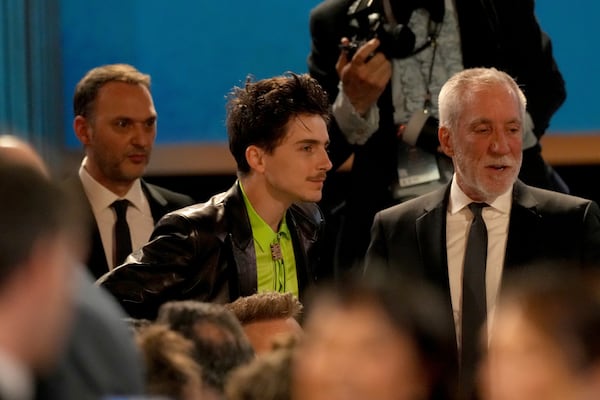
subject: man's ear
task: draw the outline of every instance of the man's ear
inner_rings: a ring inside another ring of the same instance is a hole
[[[83,145],[87,145],[91,142],[90,133],[90,129],[88,121],[85,117],[79,115],[74,118],[73,124],[73,129],[77,137]]]
[[[264,150],[259,147],[255,145],[251,145],[246,148],[245,155],[247,161],[251,169],[256,171],[260,173],[264,172],[265,167],[264,162]]]
[[[454,156],[454,151],[451,140],[450,136],[450,132],[448,128],[441,125],[438,130],[438,138],[440,143],[440,147],[443,153],[450,157]]]

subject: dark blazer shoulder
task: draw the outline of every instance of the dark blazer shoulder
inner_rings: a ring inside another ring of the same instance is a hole
[[[144,180],[141,180],[142,188],[148,199],[151,207],[152,213],[156,220],[168,212],[191,205],[195,202],[191,196],[173,191],[160,186],[148,183]]]
[[[538,263],[564,261],[575,262],[576,265],[592,265],[596,266],[600,264],[600,210],[596,202],[583,198],[528,186],[517,180],[514,187],[505,262],[505,269]]]
[[[575,209],[586,208],[590,206],[597,207],[597,204],[592,200],[568,194],[548,190],[527,185],[520,181],[515,182],[513,198],[516,203],[525,207],[535,207],[537,210],[547,212],[559,212],[570,211]]]
[[[195,203],[172,211],[166,214],[157,224],[158,227],[170,221],[180,219],[187,220],[199,229],[206,230],[213,230],[219,222],[223,222],[227,192],[223,192],[215,195],[210,198],[205,202]]]
[[[59,184],[62,189],[66,191],[68,195],[74,196],[74,198],[88,205],[91,213],[91,206],[89,206],[89,201],[86,194],[82,183],[80,177],[76,174],[71,174],[61,180]]]
[[[153,237],[162,233],[164,228],[176,226],[192,231],[197,235],[217,236],[223,242],[227,234],[231,233],[233,238],[238,241],[246,242],[252,239],[248,218],[241,191],[236,183],[229,190],[214,195],[205,202],[192,204],[168,213],[157,223]]]
[[[413,221],[420,215],[429,211],[446,203],[449,190],[450,184],[433,191],[382,210],[377,213],[378,215],[377,219],[382,220],[390,220],[405,219],[407,218]]]
[[[93,399],[116,394],[136,396],[144,393],[143,361],[127,326],[122,320],[127,316],[114,297],[103,289],[94,286],[94,279],[85,268],[74,271],[77,282],[74,300],[75,304],[73,321],[61,360],[51,374],[40,379],[37,385],[36,399]]]
[[[301,203],[295,203],[290,206],[290,211],[295,217],[300,219],[305,222],[311,224],[316,228],[321,226],[324,222],[324,217],[321,209],[316,203],[306,202]]]

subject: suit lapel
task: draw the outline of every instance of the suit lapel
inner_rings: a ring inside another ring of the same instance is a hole
[[[423,262],[425,277],[448,295],[448,299],[450,299],[450,293],[447,263],[446,240],[446,208],[448,200],[449,188],[449,184],[446,187],[436,191],[432,195],[424,205],[424,214],[416,219],[416,229],[420,255]],[[439,251],[434,251],[434,249],[439,249]]]
[[[90,241],[90,246],[86,263],[88,269],[96,279],[108,272],[108,265],[98,226],[89,201],[80,178],[76,175],[67,179],[65,182],[67,188],[77,199],[84,208],[87,216],[87,222],[89,227]]]
[[[538,234],[540,220],[540,216],[536,209],[537,201],[522,182],[518,181],[514,184],[513,197],[513,202],[511,208],[504,267],[507,271],[532,262],[532,254],[536,254],[537,250],[536,238],[540,237]]]
[[[298,284],[299,293],[303,293],[303,288],[307,287],[309,281],[314,274],[311,269],[310,258],[307,253],[307,249],[311,248],[316,240],[316,233],[314,236],[310,237],[305,234],[308,230],[303,230],[299,220],[298,222],[289,208],[286,214],[293,246]]]
[[[151,211],[151,212],[155,225],[161,217],[168,212],[167,206],[168,204],[167,199],[160,193],[151,185],[147,183],[142,179],[141,182],[142,189],[148,201]]]
[[[450,182],[446,187],[435,191],[427,200],[424,204],[424,214],[416,220],[416,230],[420,256],[423,261],[424,275],[425,280],[431,283],[441,294],[449,321],[448,332],[456,342],[456,333],[454,325],[454,315],[449,280],[447,253],[446,232],[446,210],[448,205],[450,189]]]
[[[257,281],[256,258],[251,227],[241,191],[238,186],[237,181],[232,188],[228,191],[224,203],[224,210],[227,227],[226,232],[232,232],[224,240],[229,240],[232,251],[233,262],[227,264],[235,266],[236,271],[230,271],[230,295],[234,298],[241,296],[247,296],[256,292],[258,285]],[[239,293],[234,293],[235,288],[239,288]],[[231,279],[237,279],[237,282],[232,282]]]

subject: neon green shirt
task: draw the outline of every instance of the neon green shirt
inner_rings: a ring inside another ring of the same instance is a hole
[[[252,205],[248,199],[240,181],[240,186],[244,201],[248,214],[252,230],[257,264],[257,280],[258,292],[290,292],[297,296],[299,295],[295,258],[290,232],[287,224],[285,216],[280,225],[278,232],[274,232],[272,228],[257,214]],[[276,257],[277,253],[277,244],[279,245],[281,257]],[[276,246],[272,252],[272,245]]]

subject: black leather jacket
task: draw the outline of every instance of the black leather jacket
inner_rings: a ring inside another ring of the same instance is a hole
[[[214,196],[205,203],[193,205],[167,214],[157,224],[148,243],[130,255],[124,264],[100,278],[97,282],[112,293],[132,317],[154,319],[160,305],[166,301],[189,299],[223,303],[255,293],[257,289],[256,259],[252,231],[240,188],[237,182],[228,191]],[[319,258],[319,239],[324,226],[323,214],[315,203],[292,204],[287,213],[287,221],[292,237],[300,292],[316,281]]]

